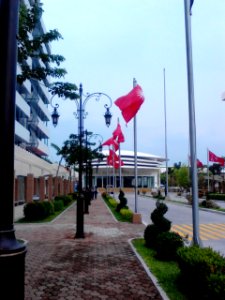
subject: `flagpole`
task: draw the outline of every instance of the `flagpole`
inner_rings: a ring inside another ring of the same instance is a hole
[[[137,182],[138,184],[137,177],[137,127],[136,116],[135,114],[133,123],[134,125],[134,166],[135,166],[134,170],[135,176],[135,183],[134,187],[135,191],[135,212],[136,214],[138,210],[137,203]],[[133,88],[137,86],[137,82],[135,78],[133,78]]]
[[[166,106],[166,87],[165,72],[165,68],[163,69],[164,79],[164,109],[165,125],[165,150],[166,166],[166,177],[165,194],[165,198],[167,198],[168,192],[168,162],[167,145],[167,123]]]
[[[121,153],[120,149],[121,151],[120,144],[119,142],[119,159],[120,157],[119,162],[119,183],[120,187],[119,185],[120,191],[122,187],[122,177],[121,162]],[[118,119],[118,125],[119,123],[119,117]]]
[[[208,183],[208,194],[209,192],[209,151],[207,147],[207,169]]]
[[[192,190],[192,197],[193,231],[193,244],[200,246],[199,228],[198,193],[197,167],[196,162],[196,134],[195,119],[194,96],[193,68],[192,57],[192,52],[191,29],[191,15],[190,17],[191,12],[190,10],[193,3],[188,0],[184,0],[185,25],[186,41],[186,49],[187,65],[188,87],[188,93],[189,115],[189,128],[190,150],[191,168]]]

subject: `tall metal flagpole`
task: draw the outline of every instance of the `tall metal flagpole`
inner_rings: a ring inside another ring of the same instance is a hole
[[[119,187],[121,191],[122,185],[122,176],[121,161],[121,153],[120,142],[119,145]],[[118,125],[119,123],[119,117],[118,119]]]
[[[196,133],[195,118],[194,95],[193,69],[192,56],[192,52],[191,29],[191,7],[194,1],[188,0],[184,0],[185,25],[186,39],[186,50],[187,66],[188,88],[188,93],[189,115],[189,128],[190,150],[191,169],[192,189],[192,197],[193,231],[193,241],[192,239],[193,244],[200,246],[201,242],[199,236],[199,222],[198,199],[198,188],[197,171],[196,140]]]
[[[135,185],[134,183],[135,191],[135,212],[136,214],[138,210],[137,203],[138,198],[137,193],[137,183],[138,185],[137,176],[137,127],[136,116],[134,116],[134,123],[133,121],[134,127],[134,161],[135,169],[134,167],[135,173],[134,171],[135,175]],[[133,80],[133,88],[137,86],[137,82],[135,78]]]
[[[168,192],[168,161],[167,144],[167,122],[166,105],[166,87],[165,72],[165,68],[163,69],[164,79],[164,108],[165,124],[165,150],[166,166],[166,177],[165,194],[165,198],[167,198]]]

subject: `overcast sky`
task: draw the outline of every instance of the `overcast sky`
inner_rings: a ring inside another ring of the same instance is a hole
[[[142,88],[146,99],[137,115],[137,148],[138,152],[144,152],[165,157],[165,125],[164,102],[164,84],[163,71],[165,67],[167,131],[167,147],[169,166],[179,161],[187,164],[189,149],[189,119],[187,85],[185,28],[184,17],[184,0],[42,0],[44,12],[43,19],[47,30],[58,29],[64,39],[51,43],[52,53],[63,55],[66,60],[61,64],[68,72],[63,80],[77,84],[83,83],[84,93],[104,92],[115,101],[119,97],[128,93],[132,89],[134,77]],[[197,149],[197,156],[205,165],[207,161],[207,148],[218,156],[225,156],[225,103],[220,98],[225,89],[225,5],[224,0],[195,0],[192,11],[192,42]],[[109,102],[103,97],[98,103],[93,97],[86,104],[87,117],[84,121],[85,129],[101,135],[104,141],[111,137],[119,119],[126,140],[120,147],[124,150],[133,150],[133,120],[126,125],[118,107],[113,104],[112,110],[113,116],[111,125],[108,129],[104,123],[104,104]],[[58,100],[54,97],[53,104],[58,103],[60,115],[59,124],[56,128],[50,127],[51,133],[50,142],[56,144],[61,147],[70,134],[78,132],[78,122],[73,113],[77,110],[75,103],[69,100]],[[55,149],[51,149],[51,159],[56,160]]]

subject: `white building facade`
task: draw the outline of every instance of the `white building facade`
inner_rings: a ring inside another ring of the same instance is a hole
[[[103,153],[105,157],[102,162],[93,161],[93,179],[94,185],[100,188],[107,188],[107,186],[118,188],[120,188],[120,181],[121,183],[121,188],[133,188],[135,183],[135,157],[133,151],[120,150],[120,155],[121,159],[125,165],[121,166],[121,170],[112,168],[112,167],[107,165],[107,159],[108,151],[104,149]],[[165,158],[150,154],[138,152],[137,155],[137,185],[139,189],[144,188],[149,189],[160,188],[160,180],[161,168],[164,166]],[[121,172],[121,178],[119,177]]]

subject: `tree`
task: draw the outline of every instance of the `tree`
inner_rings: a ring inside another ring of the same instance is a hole
[[[17,81],[20,86],[25,80],[31,80],[32,82],[39,81],[43,81],[44,85],[48,87],[51,94],[66,98],[73,99],[80,98],[76,91],[78,87],[74,84],[65,82],[54,82],[49,85],[48,77],[57,78],[63,78],[67,73],[66,69],[58,67],[66,59],[60,55],[51,54],[49,50],[49,44],[54,41],[62,39],[61,34],[56,29],[45,32],[36,29],[41,28],[40,23],[41,18],[44,11],[42,7],[43,5],[39,0],[35,0],[30,8],[21,2],[19,16],[19,27],[17,39],[18,41],[18,62],[21,68],[21,73],[17,75]],[[32,64],[27,63],[28,59],[32,59]],[[41,60],[43,64],[39,64]]]
[[[176,176],[178,185],[183,188],[186,189],[190,187],[190,183],[188,167],[186,166],[181,166],[177,171],[177,172]]]
[[[82,137],[82,141],[80,146],[80,144],[79,135],[72,134],[68,137],[70,139],[65,141],[63,146],[62,147],[57,153],[57,155],[61,155],[65,160],[68,166],[73,166],[74,169],[77,169],[78,164],[79,166],[80,159],[82,156],[82,172],[86,170],[86,175],[88,174],[92,174],[92,168],[91,161],[94,159],[99,159],[99,160],[103,159],[104,155],[103,154],[99,152],[99,147],[96,148],[92,150],[91,146],[95,146],[95,143],[91,143],[87,142],[87,139],[85,142],[85,137]],[[90,186],[90,181],[89,184]]]

